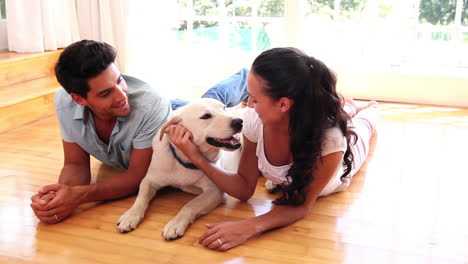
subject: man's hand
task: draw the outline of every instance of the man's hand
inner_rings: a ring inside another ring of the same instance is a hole
[[[31,197],[31,206],[36,216],[43,222],[48,223],[52,223],[56,221],[56,219],[55,218],[51,219],[48,217],[43,217],[39,215],[44,215],[39,208],[41,208],[41,206],[45,206],[51,200],[55,197],[55,192],[51,192],[45,195],[44,195],[40,193],[36,194]]]
[[[78,188],[62,184],[53,184],[44,187],[39,190],[39,194],[32,196],[31,201],[32,201],[31,206],[36,216],[44,223],[53,224],[59,222],[69,216],[73,211],[77,207],[83,202],[83,193]]]

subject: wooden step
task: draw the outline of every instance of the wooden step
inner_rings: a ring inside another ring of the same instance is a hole
[[[62,50],[50,51],[42,53],[26,53],[4,52],[0,53],[0,91],[5,86],[7,86],[52,75],[54,75],[54,67]]]
[[[54,106],[53,101],[54,93],[61,87],[55,77],[54,68],[61,51],[50,51],[52,52],[23,54],[8,52],[0,53],[0,133],[7,131],[31,122],[54,114]]]

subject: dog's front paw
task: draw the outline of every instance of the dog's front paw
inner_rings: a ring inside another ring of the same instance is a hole
[[[130,209],[122,215],[119,220],[117,224],[117,228],[120,232],[124,233],[129,232],[135,229],[141,221],[142,220],[144,215],[135,211],[135,210]]]
[[[270,180],[268,180],[265,182],[265,186],[268,192],[270,193],[274,193],[278,191],[279,191],[279,185]]]
[[[176,218],[175,218],[168,222],[164,228],[162,233],[163,237],[167,240],[173,240],[179,238],[183,236],[187,227],[189,223],[185,221],[180,221]]]

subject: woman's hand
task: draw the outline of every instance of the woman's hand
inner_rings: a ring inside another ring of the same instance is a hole
[[[192,136],[191,132],[187,130],[187,129],[180,125],[169,125],[164,133],[167,133],[172,144],[173,144],[179,149],[193,162],[196,156],[201,154],[196,146],[192,141]]]
[[[224,251],[237,246],[245,242],[251,237],[255,235],[254,227],[248,224],[243,221],[237,222],[224,222],[213,224],[208,224],[204,225],[209,229],[199,238],[199,243],[210,249],[214,249]]]

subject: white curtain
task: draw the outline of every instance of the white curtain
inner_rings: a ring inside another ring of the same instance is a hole
[[[103,41],[115,47],[117,51],[116,63],[122,73],[134,75],[159,87],[169,85],[172,78],[178,78],[166,73],[178,71],[172,69],[182,62],[180,52],[174,52],[174,32],[170,31],[178,22],[175,0],[165,0],[161,1],[149,0],[12,0],[6,0],[8,36],[9,50],[19,52],[38,52],[63,48],[80,39],[89,39]]]
[[[129,39],[127,34],[128,30],[128,12],[130,0],[78,0],[76,4],[79,29],[80,35],[82,39],[89,39],[103,41],[111,45],[116,49],[118,54],[116,62],[122,72],[126,72],[127,64],[128,43]]]
[[[180,73],[189,61],[175,45],[175,31],[173,31],[178,22],[177,6],[175,0],[152,1],[142,0],[133,0],[128,10],[128,37],[126,73],[137,77],[149,83],[159,91],[171,93],[175,86],[174,83],[182,80]]]
[[[175,77],[172,70],[179,61],[175,58],[181,55],[173,51],[175,38],[171,29],[175,27],[178,22],[175,0],[165,0],[159,1],[147,0],[77,0],[76,7],[80,35],[82,39],[91,39],[103,41],[115,47],[118,54],[116,61],[117,65],[122,73],[133,75],[142,79],[157,87],[167,87]]]
[[[128,39],[127,32],[128,25],[127,21],[128,15],[127,11],[130,0],[6,0],[8,47],[10,51],[21,52],[41,52],[49,50],[56,50],[67,46],[72,43],[81,39],[92,39],[106,42],[115,47],[118,53],[117,64],[124,73],[125,69]]]
[[[8,46],[10,51],[23,52],[41,52],[47,50],[55,50],[66,46],[78,40],[79,36],[76,15],[75,0],[6,0],[7,29],[8,33]]]

